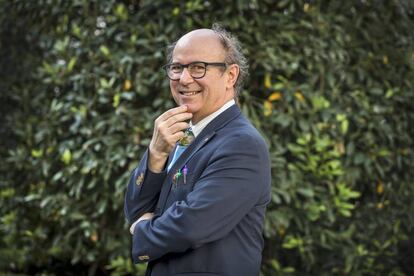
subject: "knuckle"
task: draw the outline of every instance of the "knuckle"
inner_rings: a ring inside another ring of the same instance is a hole
[[[158,117],[154,122],[157,127],[162,121],[161,117]]]
[[[161,121],[158,125],[158,129],[160,130],[164,130],[166,127],[165,128],[166,123],[164,120],[162,123]]]
[[[167,111],[163,114],[163,115],[168,118],[169,117],[171,116],[171,111],[169,110]]]
[[[161,132],[162,130],[162,128],[159,124],[155,126],[155,129],[158,131],[156,132]]]
[[[159,132],[161,136],[165,136],[166,132],[165,128],[159,128]]]
[[[174,124],[178,122],[179,121],[177,117],[173,116],[175,117],[171,117],[172,124]]]

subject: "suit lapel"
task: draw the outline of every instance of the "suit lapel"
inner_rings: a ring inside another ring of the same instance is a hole
[[[241,112],[237,105],[233,105],[215,118],[214,120],[209,123],[195,139],[175,162],[169,171],[165,180],[163,184],[156,210],[156,213],[162,214],[164,211],[168,196],[171,189],[171,179],[178,169],[182,168],[193,155],[197,152],[207,143],[213,138],[217,131],[223,127],[228,123],[241,114]]]
[[[187,148],[175,162],[167,174],[166,181],[164,181],[160,195],[157,207],[157,212],[161,211],[160,214],[164,212],[166,202],[171,189],[171,180],[173,176],[177,171],[178,169],[183,167],[190,158],[201,148],[209,141],[209,139],[215,135],[215,132],[212,132],[200,142],[200,139],[197,143],[195,139],[192,144]]]

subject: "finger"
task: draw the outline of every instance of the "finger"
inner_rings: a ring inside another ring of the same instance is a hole
[[[185,135],[184,131],[179,130],[173,133],[170,133],[169,135],[165,137],[164,141],[165,143],[165,147],[168,147],[168,150],[166,151],[170,152],[175,145],[177,141],[184,137]]]
[[[168,137],[177,132],[187,129],[189,126],[190,125],[186,122],[177,122],[168,126],[168,122],[163,122],[156,127],[156,133],[154,133],[153,137],[160,138],[166,140],[168,140]]]
[[[134,233],[134,230],[136,225],[138,222],[138,220],[134,222],[130,227],[130,232],[133,236]]]
[[[146,218],[146,217],[150,216],[151,213],[145,213],[139,218]]]
[[[154,213],[146,213],[145,216],[146,218],[151,219],[154,215]]]
[[[174,134],[178,132],[180,132],[188,128],[189,128],[189,124],[185,122],[178,122],[174,124],[169,127],[169,133]]]
[[[188,107],[186,105],[182,105],[168,110],[158,117],[162,121],[164,121],[173,116],[178,114],[186,112]]]
[[[174,144],[185,136],[185,135],[183,131],[178,131],[180,132],[177,132],[171,136],[171,140],[173,143],[173,145],[176,145]]]
[[[184,113],[177,114],[169,118],[165,121],[165,126],[170,127],[175,124],[179,122],[183,122],[191,119],[193,115],[191,113],[186,112]]]

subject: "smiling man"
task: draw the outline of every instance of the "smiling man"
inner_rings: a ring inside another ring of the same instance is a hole
[[[132,257],[134,262],[148,262],[147,275],[199,275],[259,275],[263,245],[262,231],[266,206],[270,200],[270,165],[267,146],[258,132],[242,114],[235,101],[247,71],[247,63],[237,39],[215,24],[212,29],[197,29],[186,34],[170,47],[169,62],[164,68],[170,81],[171,94],[177,104],[175,108],[168,110],[155,120],[153,135],[150,144],[139,165],[133,172],[127,188],[125,200],[125,214],[131,224],[132,244]]]

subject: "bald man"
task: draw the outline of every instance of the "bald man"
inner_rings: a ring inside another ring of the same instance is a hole
[[[155,120],[152,140],[138,167],[133,171],[125,196],[125,214],[131,224],[132,244],[132,258],[135,263],[148,262],[147,275],[159,276],[172,275],[200,276],[207,275],[259,275],[263,245],[262,231],[266,206],[270,200],[270,164],[267,146],[259,133],[242,114],[235,101],[247,71],[247,63],[237,39],[218,26],[213,24],[213,29],[200,29],[187,33],[171,46],[168,61],[164,68],[169,79],[171,94],[178,106],[165,112]]]

